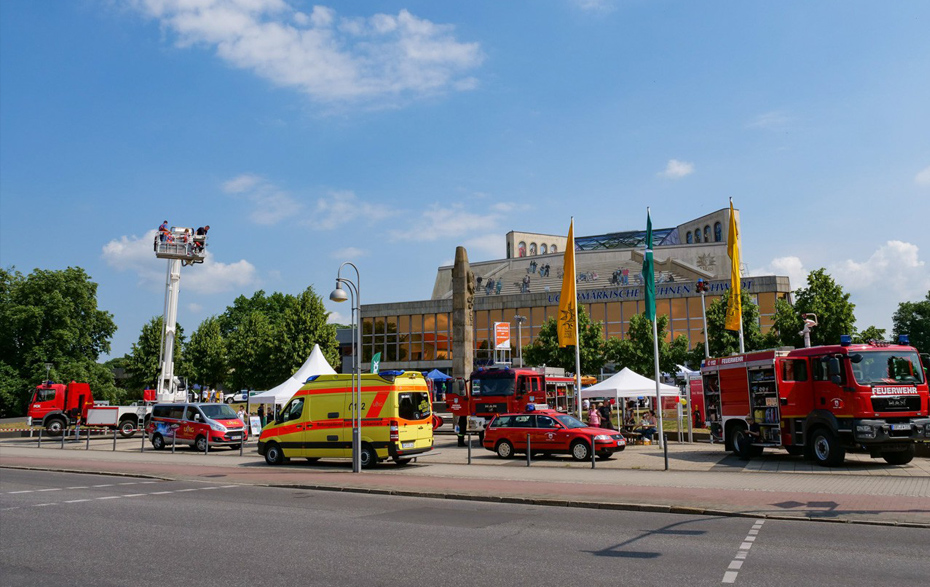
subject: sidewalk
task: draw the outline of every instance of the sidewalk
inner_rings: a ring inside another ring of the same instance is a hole
[[[700,514],[757,516],[839,522],[875,523],[930,527],[930,459],[916,459],[909,465],[895,467],[860,455],[851,455],[843,469],[822,469],[781,453],[746,462],[725,454],[720,446],[669,443],[669,471],[664,471],[663,452],[656,446],[632,446],[609,461],[598,461],[596,470],[563,456],[534,461],[528,468],[524,459],[502,460],[484,449],[473,448],[472,465],[466,465],[467,449],[455,447],[455,439],[437,437],[437,449],[404,469],[388,464],[354,475],[347,460],[311,464],[296,459],[286,466],[268,467],[251,446],[241,458],[237,452],[221,449],[206,455],[179,448],[177,453],[150,450],[139,453],[140,439],[125,441],[116,452],[100,449],[85,450],[75,442],[63,450],[51,446],[40,449],[21,440],[0,442],[0,466],[147,476],[168,479],[206,480],[222,478],[224,482],[261,485],[554,505],[664,511]]]

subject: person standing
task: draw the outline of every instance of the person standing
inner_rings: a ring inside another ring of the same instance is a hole
[[[257,413],[259,419],[261,423],[262,427],[264,427],[265,423],[265,415],[264,404],[260,404]]]
[[[611,406],[609,401],[605,401],[601,403],[598,409],[599,414],[602,428],[614,429],[611,419]]]
[[[170,232],[168,226],[168,221],[164,220],[162,224],[160,225],[158,230],[159,232],[159,239],[161,242],[165,241],[167,236]]]
[[[590,427],[600,428],[600,416],[596,406],[592,405],[588,413],[589,421],[588,423]]]

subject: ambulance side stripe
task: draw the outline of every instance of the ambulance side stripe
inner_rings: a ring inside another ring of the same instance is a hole
[[[366,418],[375,418],[379,417],[390,394],[390,391],[382,391],[377,393],[375,398],[364,417]]]

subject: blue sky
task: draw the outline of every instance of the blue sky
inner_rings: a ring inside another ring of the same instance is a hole
[[[326,299],[341,261],[352,260],[361,268],[363,303],[427,299],[439,265],[451,263],[456,245],[466,245],[472,261],[502,258],[507,230],[564,234],[573,214],[579,236],[643,228],[648,205],[656,227],[672,226],[734,203],[742,212],[743,263],[754,273],[788,275],[799,288],[807,272],[824,266],[853,296],[859,326],[889,327],[898,302],[920,300],[930,291],[930,34],[930,4],[923,2],[703,2],[560,0],[513,2],[355,2],[321,6],[297,0],[83,0],[72,2],[3,1],[0,5],[0,265],[24,271],[82,266],[99,285],[99,304],[116,318],[113,356],[128,352],[145,322],[163,311],[165,264],[151,253],[151,233],[164,218],[179,226],[211,225],[208,262],[182,271],[179,321],[188,333],[241,295],[263,289],[297,294],[310,284]],[[347,321],[348,308],[326,301],[336,320]]]

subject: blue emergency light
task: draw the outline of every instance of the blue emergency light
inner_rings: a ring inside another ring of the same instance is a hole
[[[852,343],[852,337],[849,335],[841,335],[840,338],[840,342],[841,346],[845,346],[843,347],[850,346]]]
[[[530,412],[535,411],[535,404],[527,404],[526,409],[527,412]]]
[[[898,344],[903,345],[909,345],[909,335],[905,334],[899,334],[898,337]]]

